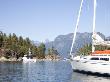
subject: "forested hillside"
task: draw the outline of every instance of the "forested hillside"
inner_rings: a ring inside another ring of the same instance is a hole
[[[18,58],[21,57],[22,57],[26,54],[28,54],[28,49],[30,48],[32,53],[34,57],[40,58],[44,58],[45,57],[45,53],[46,47],[45,49],[45,44],[42,43],[38,46],[37,46],[34,44],[32,42],[28,37],[26,38],[24,38],[21,36],[18,37],[15,33],[7,35],[7,34],[0,31],[0,56],[3,56],[7,58],[14,57]]]

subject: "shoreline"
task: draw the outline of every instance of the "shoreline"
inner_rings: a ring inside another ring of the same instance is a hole
[[[22,58],[17,59],[15,58],[10,58],[8,59],[4,57],[0,57],[0,62],[22,62]],[[62,59],[41,59],[33,58],[37,60],[35,61],[58,61]]]

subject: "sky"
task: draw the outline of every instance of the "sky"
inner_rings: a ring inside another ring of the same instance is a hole
[[[46,40],[48,40],[52,41],[59,35],[63,35],[74,32],[76,22],[81,0],[0,0],[0,30],[8,34],[10,33],[14,33],[18,36],[28,37],[32,40],[36,41],[40,41],[42,42]],[[107,36],[110,36],[110,0],[97,0],[96,20],[96,31],[101,32]],[[84,0],[84,1],[81,14],[81,19],[80,17],[78,32],[92,32],[92,28],[93,12],[93,0]]]

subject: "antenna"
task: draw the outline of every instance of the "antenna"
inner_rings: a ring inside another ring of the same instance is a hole
[[[82,9],[83,1],[83,0],[81,2],[81,3],[78,15],[77,22],[75,28],[73,39],[70,52],[70,55],[72,55],[72,52],[73,46],[75,42],[76,34],[78,27],[80,17]]]

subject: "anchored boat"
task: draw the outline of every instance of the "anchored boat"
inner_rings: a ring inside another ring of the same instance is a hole
[[[106,51],[107,50],[103,51],[96,51],[90,55],[88,56],[77,56],[72,58],[71,63],[72,67],[74,71],[82,71],[94,73],[105,74],[110,74],[110,50]]]
[[[101,45],[106,46],[110,46],[110,41],[104,41],[95,31],[95,20],[96,16],[95,18],[96,12],[96,0],[94,0],[94,11],[93,22],[93,26],[92,41],[92,47],[91,54],[87,56],[76,56],[74,57],[71,52],[72,52],[72,50],[74,43],[75,39],[78,26],[80,15],[82,7],[83,1],[84,0],[82,0],[80,8],[77,22],[74,34],[74,36],[70,52],[71,58],[70,63],[71,61],[72,68],[74,71],[78,71],[89,72],[94,73],[105,74],[109,74],[110,76],[110,50],[95,50],[95,47],[96,45],[103,46]]]
[[[23,61],[24,62],[36,62],[36,59],[33,59],[30,49],[29,47],[29,49],[28,53],[29,51],[28,55],[24,55],[23,59],[22,57]]]

